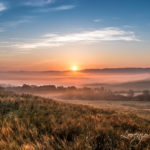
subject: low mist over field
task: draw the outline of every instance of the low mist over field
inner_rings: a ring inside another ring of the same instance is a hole
[[[145,69],[139,68],[140,69],[132,68],[119,68],[115,69],[95,69],[83,70],[74,72],[70,71],[21,71],[11,72],[13,71],[7,72],[0,72],[0,82],[1,84],[10,85],[21,85],[25,84],[36,85],[41,85],[50,84],[66,86],[83,86],[88,85],[90,86],[95,85],[114,84],[118,84],[132,82],[146,81],[150,81],[150,70],[149,68]],[[126,87],[130,89],[130,86]],[[144,88],[147,88],[147,84],[146,87]],[[131,88],[133,88],[132,85]]]

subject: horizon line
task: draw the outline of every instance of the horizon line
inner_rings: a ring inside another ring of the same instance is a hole
[[[121,69],[119,70],[124,69],[150,69],[150,67],[107,67],[103,68],[90,68],[80,69],[75,72],[85,71],[89,71],[92,70],[90,71],[94,70],[92,71],[97,70],[109,70],[113,69],[111,70],[119,69],[117,70]],[[51,69],[53,70],[8,70],[0,71],[1,72],[68,72],[73,71],[71,69],[67,70],[55,70]]]

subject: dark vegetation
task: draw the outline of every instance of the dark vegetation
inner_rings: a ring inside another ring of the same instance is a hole
[[[39,86],[31,85],[23,84],[25,85],[14,87],[8,87],[2,88],[7,91],[11,91],[19,93],[24,93],[40,95],[40,93],[43,94],[54,94],[56,95],[55,98],[58,98],[72,100],[112,100],[120,100],[124,101],[128,100],[137,101],[150,101],[150,94],[148,90],[144,90],[139,92],[138,96],[134,90],[122,91],[111,91],[110,89],[102,87],[92,88],[88,87],[78,88],[74,86],[66,87],[62,86],[48,85]]]
[[[0,94],[0,149],[3,150],[150,150],[150,121],[139,117],[133,114],[129,114],[119,113],[110,110],[98,109],[86,106],[69,104],[58,102],[48,99],[35,96],[28,95],[26,94],[18,95],[11,92],[6,92],[1,87]],[[134,134],[138,136],[146,134],[145,138],[140,139],[138,138],[133,138],[132,140],[127,136],[131,137],[130,134]]]

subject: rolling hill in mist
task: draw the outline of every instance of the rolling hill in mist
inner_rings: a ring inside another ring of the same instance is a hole
[[[100,86],[107,88],[109,88],[113,90],[118,90],[116,91],[121,90],[128,90],[130,89],[142,91],[143,90],[150,90],[150,80],[141,80],[139,81],[130,82],[120,83],[115,83],[111,84],[99,83],[87,84],[84,86],[97,87],[102,87]]]

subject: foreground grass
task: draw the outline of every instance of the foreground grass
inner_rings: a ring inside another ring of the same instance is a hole
[[[135,140],[130,141],[129,133],[138,135],[143,134],[150,135],[150,121],[145,119],[140,118],[133,114],[124,114],[118,113],[114,111],[98,109],[86,106],[69,104],[57,102],[47,99],[29,95],[18,95],[11,93],[0,92],[0,149],[5,150],[131,150],[150,150],[150,140],[149,136],[140,140],[135,138]]]

